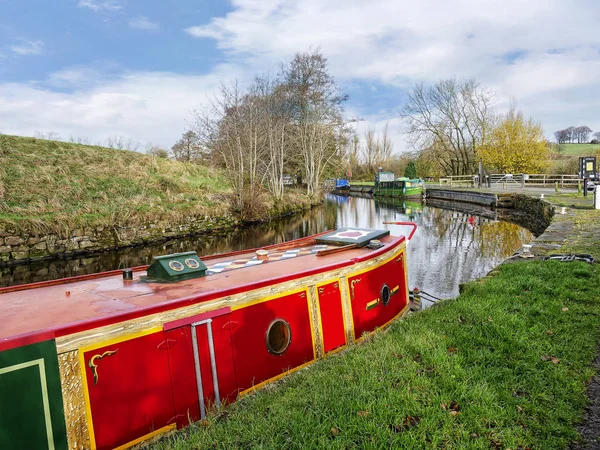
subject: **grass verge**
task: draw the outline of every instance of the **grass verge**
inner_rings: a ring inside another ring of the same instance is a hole
[[[288,377],[276,384],[230,406],[225,412],[170,436],[153,445],[158,449],[241,448],[410,448],[563,448],[577,436],[574,426],[581,420],[586,399],[585,384],[593,374],[591,366],[600,336],[600,268],[585,264],[535,261],[502,266],[489,277],[467,284],[459,297],[394,323],[386,332],[376,334],[364,342]]]

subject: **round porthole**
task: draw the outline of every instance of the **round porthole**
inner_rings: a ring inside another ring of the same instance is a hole
[[[383,305],[386,306],[388,305],[390,300],[391,294],[390,288],[385,284],[384,283],[380,291],[380,298]]]
[[[289,323],[282,319],[275,319],[269,326],[266,335],[266,345],[269,352],[276,355],[280,355],[284,353],[289,346],[291,339],[291,331]]]
[[[180,261],[174,260],[175,261],[170,261],[168,264],[171,269],[175,271],[179,272],[184,270],[184,266]]]
[[[191,269],[196,269],[198,268],[200,264],[199,263],[196,259],[192,258],[188,258],[185,260],[185,264]]]

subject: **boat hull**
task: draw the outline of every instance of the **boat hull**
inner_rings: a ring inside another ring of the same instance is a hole
[[[375,188],[373,194],[374,196],[389,197],[393,197],[410,198],[417,199],[423,197],[424,189],[421,187],[415,187],[413,188]]]
[[[30,336],[41,349],[33,351],[30,345],[17,345],[0,352],[0,388],[13,392],[13,396],[29,397],[37,411],[19,411],[9,415],[0,413],[0,429],[8,430],[28,414],[52,411],[37,432],[25,434],[3,432],[0,436],[0,448],[33,448],[27,439],[36,439],[35,448],[125,448],[203,418],[214,410],[290,373],[328,356],[384,326],[408,311],[407,273],[404,240],[398,240],[395,244],[316,272],[305,272],[267,281],[258,286],[242,286],[204,302],[188,298],[162,310],[143,310],[121,321],[94,321],[54,332],[49,340],[43,333]],[[40,390],[34,392],[8,376],[17,370],[38,365],[44,360],[44,376],[38,375]],[[285,349],[278,354],[280,341],[289,336]],[[279,330],[271,341],[271,329]],[[19,344],[25,343],[30,338],[20,337]]]

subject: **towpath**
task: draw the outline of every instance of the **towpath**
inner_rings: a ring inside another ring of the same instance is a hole
[[[595,258],[596,263],[600,262],[600,210],[593,210],[593,191],[586,196],[573,190],[559,189],[558,193],[553,189],[534,189],[509,186],[495,186],[494,188],[478,189],[459,189],[500,194],[521,194],[539,198],[543,195],[545,200],[552,204],[555,208],[555,215],[549,227],[532,242],[531,252],[539,259],[551,254],[590,254]],[[568,446],[571,450],[600,449],[600,348],[592,366],[597,374],[590,380],[587,388],[588,404],[586,408],[583,422],[578,429],[583,439]],[[507,262],[515,262],[520,260],[521,251]]]

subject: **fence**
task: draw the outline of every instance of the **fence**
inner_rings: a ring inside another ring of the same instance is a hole
[[[583,185],[583,180],[576,175],[548,174],[490,174],[487,181],[491,187],[500,185],[504,186],[515,185],[523,187],[554,187],[557,183],[560,188],[568,188],[577,189]],[[460,176],[448,176],[439,179],[439,184],[451,187],[474,187],[479,185],[479,177],[476,175],[462,175]]]
[[[449,187],[473,187],[478,184],[478,175],[463,175],[461,176],[450,176],[439,179],[439,185],[449,185]]]

